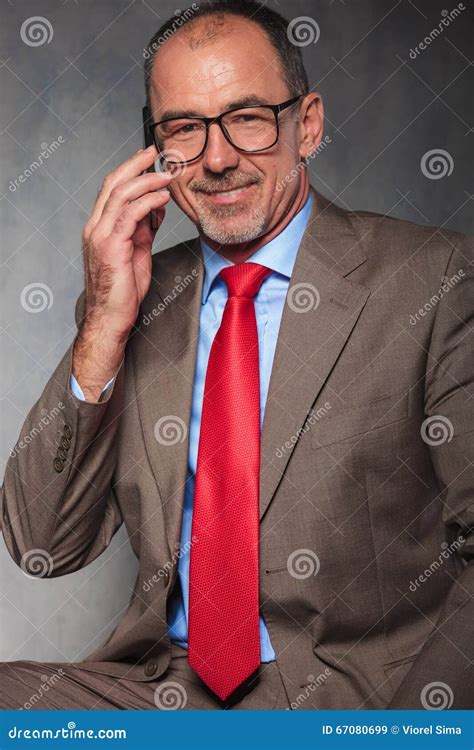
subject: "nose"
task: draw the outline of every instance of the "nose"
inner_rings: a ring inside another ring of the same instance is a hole
[[[217,123],[213,123],[209,126],[208,141],[203,157],[203,167],[208,170],[215,173],[221,173],[227,169],[237,167],[239,160],[239,155],[237,151],[226,139],[221,129]]]

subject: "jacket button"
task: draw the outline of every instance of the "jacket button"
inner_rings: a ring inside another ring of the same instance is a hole
[[[71,440],[65,436],[63,435],[61,438],[60,442],[60,446],[65,449],[68,450],[71,444]]]
[[[54,469],[59,473],[63,471],[64,466],[64,462],[58,457],[56,457],[53,462]]]
[[[58,456],[63,462],[67,455],[67,452],[63,447],[59,446],[57,450],[57,458]]]
[[[69,439],[72,438],[72,431],[71,427],[67,424],[65,424],[63,429],[63,433],[65,437]]]
[[[150,659],[146,664],[144,670],[144,672],[146,676],[150,676],[154,675],[157,671],[158,667],[157,661],[154,659]]]
[[[169,583],[170,579],[169,571],[165,570],[163,575],[163,579],[165,587],[167,587]]]

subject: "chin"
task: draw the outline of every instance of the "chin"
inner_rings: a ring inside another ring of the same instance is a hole
[[[258,216],[254,215],[249,217],[243,215],[239,218],[236,216],[229,220],[213,218],[206,216],[199,217],[199,228],[208,238],[222,245],[227,245],[240,244],[252,241],[258,238],[265,232],[266,226],[266,219],[263,213],[259,212]]]
[[[253,241],[263,234],[265,228],[257,227],[238,227],[232,228],[222,225],[218,227],[213,223],[211,226],[208,222],[204,222],[201,226],[202,232],[211,240],[222,245],[233,245]]]

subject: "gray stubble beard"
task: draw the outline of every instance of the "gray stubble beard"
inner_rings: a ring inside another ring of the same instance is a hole
[[[246,211],[242,211],[241,207],[225,206],[218,207],[209,211],[201,209],[198,214],[200,227],[203,233],[212,240],[222,245],[231,244],[238,244],[251,241],[262,235],[265,231],[266,219],[264,211],[262,207],[256,207],[251,213],[250,219]],[[224,228],[222,221],[232,217],[237,217],[242,213],[242,221],[246,223],[240,230],[228,231]]]

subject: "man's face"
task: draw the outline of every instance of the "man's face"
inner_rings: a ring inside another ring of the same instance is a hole
[[[269,150],[258,153],[245,153],[234,148],[225,138],[218,125],[211,124],[206,150],[197,160],[173,170],[176,175],[170,187],[172,197],[203,234],[220,244],[237,244],[255,239],[273,227],[292,203],[299,186],[298,179],[284,182],[284,190],[276,189],[278,183],[288,175],[299,162],[301,153],[301,129],[298,122],[298,103],[279,115],[280,135],[278,143]],[[154,122],[165,119],[169,112],[190,112],[205,117],[215,117],[245,99],[254,98],[256,103],[280,103],[292,97],[283,78],[279,59],[265,34],[254,24],[243,19],[230,19],[215,36],[194,48],[189,43],[187,30],[177,33],[157,51],[154,63],[151,90],[151,99]],[[199,35],[199,27],[206,23],[204,19],[197,23],[192,33]]]

